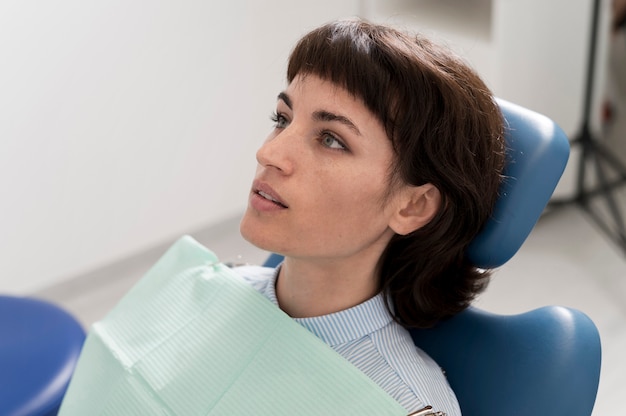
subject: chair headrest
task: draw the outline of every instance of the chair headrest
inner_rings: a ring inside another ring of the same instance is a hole
[[[548,202],[566,166],[570,148],[568,138],[561,128],[548,117],[501,99],[497,99],[505,120],[505,139],[507,150],[504,179],[499,191],[500,195],[491,218],[470,245],[467,253],[470,260],[477,267],[487,269],[498,267],[507,262],[519,249],[535,225]]]

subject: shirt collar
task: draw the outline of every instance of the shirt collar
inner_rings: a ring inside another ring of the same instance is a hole
[[[388,312],[382,292],[367,301],[348,309],[325,315],[307,318],[292,318],[298,323],[328,344],[332,346],[347,343],[361,338],[377,331],[392,322],[393,318]],[[280,265],[276,270],[272,279],[267,286],[265,295],[271,301],[278,306],[275,288],[276,280],[280,269]]]

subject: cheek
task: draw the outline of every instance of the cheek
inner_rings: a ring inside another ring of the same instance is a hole
[[[385,220],[384,197],[386,193],[386,184],[379,176],[364,174],[350,176],[323,189],[315,205],[320,215],[324,215],[329,223],[336,223],[349,225],[358,224],[364,226],[367,222]]]

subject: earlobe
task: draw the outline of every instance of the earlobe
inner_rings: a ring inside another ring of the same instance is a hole
[[[432,184],[428,183],[417,187],[410,187],[405,190],[400,198],[400,203],[390,222],[390,227],[396,234],[405,235],[410,233],[420,228],[429,223],[439,210],[441,199],[440,191]]]

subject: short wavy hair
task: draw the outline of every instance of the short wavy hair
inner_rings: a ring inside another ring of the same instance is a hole
[[[395,235],[381,257],[378,267],[380,289],[387,294],[388,307],[395,319],[406,327],[427,327],[466,308],[486,286],[491,272],[479,269],[468,261],[465,251],[491,214],[502,178],[505,153],[503,117],[490,90],[470,66],[448,49],[422,36],[361,20],[342,20],[329,23],[306,34],[296,45],[289,58],[287,78],[289,83],[298,75],[313,74],[344,88],[362,101],[383,125],[394,149],[395,159],[389,171],[390,193],[399,182],[417,186],[430,183],[439,188],[442,198],[440,210],[427,225],[407,235]]]

